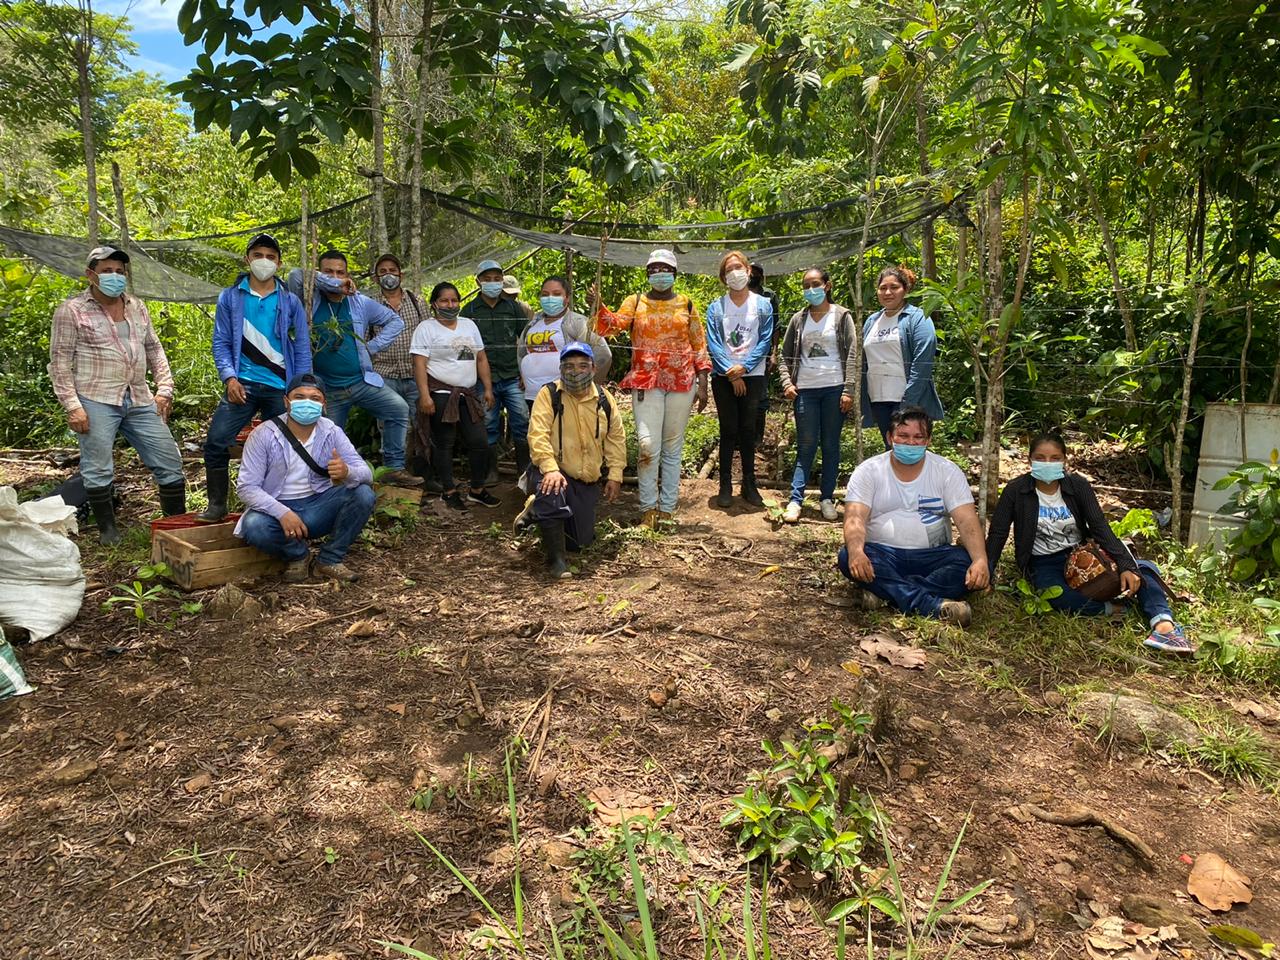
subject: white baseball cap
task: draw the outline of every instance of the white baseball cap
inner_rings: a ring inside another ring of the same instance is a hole
[[[647,262],[647,266],[651,266],[655,264],[661,264],[670,266],[678,269],[677,259],[674,253],[668,249],[660,248],[652,251]]]

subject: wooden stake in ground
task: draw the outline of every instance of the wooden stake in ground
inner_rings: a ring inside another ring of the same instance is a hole
[[[1182,455],[1186,425],[1189,414],[1193,370],[1200,328],[1206,300],[1207,288],[1201,285],[1197,290],[1197,298],[1186,359],[1184,363],[1184,374],[1181,405],[1172,453],[1168,465],[1172,490],[1172,509],[1171,528],[1175,537],[1181,541],[1182,519]]]

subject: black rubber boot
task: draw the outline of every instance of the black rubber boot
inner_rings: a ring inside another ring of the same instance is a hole
[[[497,485],[499,481],[498,468],[498,451],[496,446],[490,445],[488,453],[488,463],[486,475],[482,485],[491,487]],[[472,482],[474,488],[479,486],[473,477]]]
[[[523,476],[530,462],[530,455],[528,441],[515,441],[514,446],[514,453],[517,478]]]
[[[158,491],[160,504],[162,512],[165,516],[172,516],[186,513],[185,480],[174,484],[158,486]]]
[[[719,451],[719,488],[716,505],[721,508],[729,508],[732,504],[732,479],[733,449],[726,444],[722,444]]]
[[[745,456],[741,490],[741,495],[744,501],[755,508],[764,506],[763,499],[756,486],[756,480],[754,462],[748,463]]]
[[[229,489],[229,467],[213,468],[206,466],[206,488],[208,503],[207,509],[198,516],[203,521],[216,522],[222,520],[227,514],[227,504]]]
[[[567,559],[565,530],[563,521],[551,521],[540,525],[542,541],[547,560],[547,568],[550,575],[555,578],[562,579],[571,577],[571,573]]]
[[[86,488],[85,492],[99,530],[99,540],[103,545],[108,546],[118,543],[121,539],[121,535],[116,526],[113,496],[113,489],[110,485],[103,488]]]

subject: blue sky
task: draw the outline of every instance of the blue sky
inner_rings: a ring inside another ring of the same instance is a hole
[[[132,38],[140,50],[132,60],[132,66],[158,75],[168,83],[184,77],[192,66],[199,48],[185,48],[175,23],[181,0],[104,0],[101,4],[95,3],[95,10],[113,15],[127,17],[132,27]]]

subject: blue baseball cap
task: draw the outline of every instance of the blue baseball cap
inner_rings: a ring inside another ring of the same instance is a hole
[[[562,361],[575,354],[584,356],[590,360],[594,361],[594,355],[592,349],[588,344],[574,341],[567,344],[560,352],[560,360]]]
[[[316,388],[323,394],[327,393],[324,382],[320,377],[312,372],[308,371],[295,374],[286,387],[286,395],[296,389],[304,386]]]
[[[502,272],[502,267],[500,263],[493,259],[488,259],[481,262],[476,269],[476,277],[491,270],[495,270]]]

